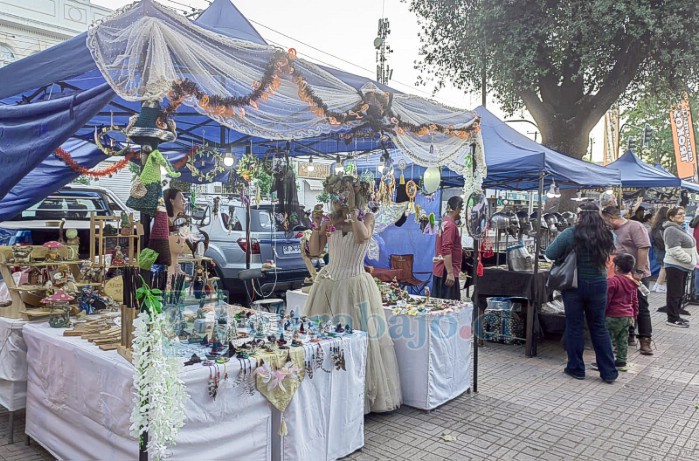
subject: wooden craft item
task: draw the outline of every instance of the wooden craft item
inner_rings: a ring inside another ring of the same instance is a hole
[[[105,283],[104,289],[105,295],[113,299],[115,302],[119,303],[123,302],[123,276],[117,276],[112,278]]]

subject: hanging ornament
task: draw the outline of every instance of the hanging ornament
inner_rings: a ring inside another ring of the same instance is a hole
[[[399,183],[400,185],[404,185],[406,182],[405,183],[404,171],[407,167],[406,161],[402,158],[398,163],[398,167],[401,171]]]
[[[440,186],[441,180],[441,173],[439,167],[430,167],[425,170],[423,178],[423,183],[424,189],[426,194],[432,194],[438,190]]]
[[[406,194],[409,199],[408,209],[406,211],[406,216],[410,214],[416,213],[415,202],[415,198],[417,194],[418,189],[417,185],[414,181],[410,180],[405,186]]]
[[[222,154],[218,151],[205,143],[200,146],[196,146],[186,157],[186,167],[191,173],[192,177],[196,179],[200,182],[210,183],[215,181],[217,176],[225,171],[225,167]],[[214,164],[207,172],[203,171],[209,164]]]

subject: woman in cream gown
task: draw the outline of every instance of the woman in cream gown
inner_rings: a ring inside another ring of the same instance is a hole
[[[364,408],[366,413],[393,411],[401,406],[401,392],[397,361],[392,341],[390,337],[379,290],[371,275],[364,270],[364,261],[374,226],[374,216],[370,213],[365,214],[357,209],[355,203],[365,204],[366,200],[357,196],[361,193],[359,184],[352,185],[353,178],[347,178],[343,181],[343,201],[334,203],[335,210],[330,220],[321,224],[322,211],[314,213],[314,228],[310,242],[311,255],[319,255],[327,242],[330,261],[318,274],[309,294],[305,314],[311,318],[318,316],[333,317],[333,323],[351,324],[352,328],[368,332],[368,344]],[[335,229],[328,238],[326,232],[331,223]]]

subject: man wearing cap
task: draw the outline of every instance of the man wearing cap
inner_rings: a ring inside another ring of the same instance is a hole
[[[627,253],[632,255],[636,261],[636,265],[632,273],[635,278],[648,286],[648,278],[651,274],[648,253],[651,245],[647,230],[640,222],[629,220],[621,216],[619,209],[614,206],[607,206],[602,211],[602,216],[606,223],[610,225],[616,237],[615,246],[615,254]],[[638,337],[640,344],[640,352],[644,355],[654,355],[651,346],[652,328],[648,298],[639,291],[638,295],[639,311],[637,319],[638,331]],[[635,345],[635,329],[633,325],[629,329],[629,345]]]
[[[447,203],[447,213],[443,218],[441,226],[436,239],[435,252],[433,267],[433,289],[432,296],[438,298],[460,300],[460,290],[459,277],[463,256],[463,250],[461,244],[461,238],[456,221],[460,219],[460,214],[463,207],[463,199],[458,196],[452,196]]]

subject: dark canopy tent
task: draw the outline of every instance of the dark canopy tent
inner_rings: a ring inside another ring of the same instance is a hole
[[[681,187],[690,191],[691,192],[695,193],[699,193],[699,184],[684,180],[681,180]],[[664,173],[668,174],[672,174],[661,166],[660,164],[655,164],[654,167],[655,168]]]
[[[664,170],[660,170],[643,162],[629,149],[619,158],[605,167],[618,170],[621,175],[621,181],[622,187],[629,188],[673,187],[682,187],[682,182],[679,178]]]
[[[480,106],[474,110],[481,118],[481,132],[488,170],[488,174],[483,187],[517,190],[533,190],[538,188],[540,176],[544,175],[545,187],[553,181],[562,188],[588,188],[620,185],[620,172],[591,163],[575,159],[547,148],[514,129],[501,120],[484,107]]]

